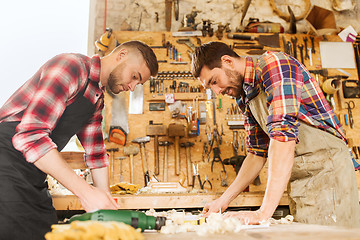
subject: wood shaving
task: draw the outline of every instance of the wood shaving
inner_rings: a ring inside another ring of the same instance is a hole
[[[166,217],[167,221],[169,221],[173,222],[178,225],[181,225],[185,223],[185,212],[183,211],[170,210],[168,211],[157,212],[153,209],[151,209],[147,211],[146,210],[145,214],[150,216],[159,217]]]
[[[49,175],[47,176],[48,188],[48,189],[51,195],[73,195],[73,193],[66,188],[55,179]],[[92,180],[91,176],[90,171],[89,169],[74,169],[74,172],[79,176],[83,178],[87,183],[92,184]]]
[[[161,228],[161,233],[168,234],[173,234],[187,232],[196,232],[200,236],[210,235],[213,234],[236,233],[244,229],[255,228],[260,228],[269,227],[270,223],[266,223],[259,225],[245,225],[241,223],[239,219],[233,218],[224,218],[224,214],[216,213],[212,213],[206,220],[206,222],[200,225],[194,225],[189,223],[185,223],[180,225],[172,221],[168,220],[165,226]]]
[[[74,194],[62,185],[55,179],[52,177],[48,175],[47,178],[48,185],[48,189],[51,195],[72,195]]]
[[[282,218],[278,220],[271,218],[267,221],[269,221],[271,225],[280,224],[289,224],[293,223],[294,219],[295,218],[291,215],[288,215],[284,218]]]
[[[190,213],[183,212],[179,212],[175,210],[171,210],[166,212],[157,212],[153,209],[151,209],[145,213],[148,215],[155,216],[162,216],[167,218],[166,224],[161,228],[160,232],[164,234],[172,234],[188,232],[196,232],[200,236],[212,234],[236,233],[242,230],[256,228],[265,228],[271,225],[280,224],[291,224],[294,220],[293,216],[289,215],[284,218],[278,220],[271,218],[269,220],[261,222],[260,225],[252,225],[242,224],[239,219],[233,218],[224,218],[224,214],[218,213],[212,213],[206,220],[206,222],[199,225],[195,225],[186,220],[190,218],[196,216],[200,217],[200,215],[193,215]]]

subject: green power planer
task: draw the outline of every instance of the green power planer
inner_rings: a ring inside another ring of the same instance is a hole
[[[70,218],[69,222],[78,221],[86,221],[90,220],[95,221],[113,221],[122,222],[126,224],[130,225],[136,229],[139,228],[143,231],[146,229],[151,229],[160,230],[161,227],[165,225],[166,217],[160,217],[148,216],[143,212],[128,210],[103,210],[99,210],[94,212],[75,215]]]

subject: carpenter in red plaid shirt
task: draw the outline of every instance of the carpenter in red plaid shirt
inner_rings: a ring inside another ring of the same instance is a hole
[[[117,205],[110,194],[108,178],[108,159],[102,135],[102,110],[104,106],[104,88],[115,94],[128,90],[133,91],[137,84],[142,84],[158,73],[158,63],[154,53],[150,47],[140,41],[128,41],[117,47],[109,54],[102,58],[96,55],[92,58],[79,54],[62,54],[54,57],[47,62],[27,81],[10,98],[0,109],[0,206],[2,214],[0,216],[0,233],[6,239],[42,239],[45,233],[50,230],[51,224],[56,223],[56,214],[51,201],[50,195],[47,190],[46,175],[51,175],[78,197],[85,211],[91,211],[102,209],[118,209]],[[59,153],[69,140],[75,133],[79,139],[85,150],[85,163],[91,169],[94,187],[75,174]],[[10,229],[17,229],[17,231],[7,231]]]

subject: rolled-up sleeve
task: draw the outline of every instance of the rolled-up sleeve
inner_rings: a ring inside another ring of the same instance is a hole
[[[50,60],[38,71],[37,75],[39,79],[36,91],[36,94],[28,93],[27,96],[32,96],[31,99],[24,99],[29,101],[29,104],[25,110],[21,121],[16,128],[16,132],[12,140],[14,147],[23,154],[27,161],[32,163],[36,161],[52,149],[57,148],[57,145],[53,142],[49,136],[51,132],[54,128],[58,120],[66,107],[66,103],[72,93],[71,89],[78,85],[77,78],[73,77],[78,75],[75,65],[81,67],[81,63],[76,58],[61,56],[60,55]]]
[[[259,68],[261,77],[260,79],[265,90],[269,114],[267,121],[267,125],[269,136],[272,139],[284,142],[288,141],[297,140],[299,123],[298,118],[302,91],[304,82],[302,73],[291,57],[288,56],[281,53],[274,53],[265,57],[262,63],[259,63]]]

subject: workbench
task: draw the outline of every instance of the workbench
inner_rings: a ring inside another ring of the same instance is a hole
[[[193,137],[184,137],[179,141],[190,141],[195,144],[191,149],[191,160],[199,165],[199,172],[203,181],[206,174],[212,183],[213,189],[206,189],[205,193],[195,194],[190,193],[180,194],[154,194],[122,195],[114,196],[122,209],[142,209],[157,208],[161,209],[178,208],[202,208],[204,204],[217,198],[226,190],[227,186],[222,186],[219,174],[222,165],[215,163],[214,173],[210,170],[212,155],[209,161],[202,161],[203,145],[208,140],[205,131],[206,126],[213,124],[213,115],[207,111],[206,124],[200,124],[200,135]],[[130,40],[140,40],[151,46],[161,46],[164,40],[176,45],[177,49],[182,55],[182,61],[188,64],[170,64],[171,60],[166,54],[166,49],[160,48],[153,48],[158,60],[168,61],[159,63],[159,71],[189,71],[191,61],[187,53],[189,49],[185,44],[177,44],[177,38],[172,36],[172,32],[120,32],[114,31],[114,36],[119,43]],[[159,93],[150,93],[150,84],[148,80],[144,85],[143,114],[129,114],[128,119],[130,131],[127,137],[129,145],[134,138],[146,136],[146,125],[150,122],[168,124],[176,122],[186,125],[186,119],[172,119],[170,111],[166,106],[164,111],[149,111],[150,102],[164,102],[164,95]],[[216,118],[219,128],[223,128],[224,135],[221,150],[222,160],[233,156],[232,142],[233,138],[233,131],[228,125],[229,109],[234,100],[227,96],[217,96],[216,101]],[[266,186],[267,174],[267,164],[260,173],[261,184],[257,186],[250,184],[249,191],[241,194],[230,204],[234,207],[257,206],[261,205]],[[344,115],[348,111],[343,107],[346,100],[336,94],[334,98],[338,106],[335,112],[344,126],[349,142],[349,147],[360,146],[360,115],[353,109],[355,128],[344,125]],[[70,195],[66,196],[54,195],[53,200],[56,210],[76,210],[81,209],[80,203],[76,197]],[[206,99],[205,90],[201,88],[201,92],[191,93],[174,93],[176,97],[191,105],[196,97],[205,103]],[[315,37],[316,54],[312,55],[312,66],[309,65],[309,59],[304,62],[309,71],[321,68],[321,63],[319,47],[320,37]],[[63,152],[63,157],[72,164],[73,168],[83,168],[83,153]],[[134,183],[144,186],[144,176],[142,170],[141,153],[133,157],[136,171]],[[112,98],[106,93],[105,98],[104,130],[108,133],[110,125]],[[174,144],[168,148],[169,168],[169,181],[174,182],[179,181],[179,176],[174,175]],[[280,34],[280,48],[263,47],[266,50],[283,51],[284,47],[281,40],[283,36],[287,41],[296,36],[301,43],[304,37],[311,37],[305,34]],[[152,137],[150,142],[146,144],[146,153],[149,169],[154,170],[154,138]],[[124,156],[123,146],[105,140],[106,148],[119,148],[118,152],[112,153],[115,157]],[[236,175],[232,165],[224,165],[228,175],[227,181],[230,186]],[[123,181],[129,181],[129,158],[123,161]],[[186,172],[186,157],[185,149],[181,148],[181,170]],[[115,181],[120,178],[119,161],[115,161],[113,174]],[[179,79],[195,87],[201,85],[195,78]],[[219,40],[214,36],[212,37],[199,37],[201,43]],[[356,69],[346,69],[352,79],[358,79]],[[288,205],[287,193],[284,194],[279,205]],[[241,56],[248,55],[245,49],[233,49]],[[168,136],[160,136],[159,141],[172,141],[175,139]],[[341,41],[339,36],[328,36],[328,41]],[[221,41],[231,45],[235,40],[224,37]],[[164,151],[162,147],[159,154],[161,165],[164,157]],[[336,69],[329,69],[329,75],[339,74]],[[189,37],[196,46],[200,41],[193,37]],[[356,106],[360,106],[360,99],[352,99]],[[115,47],[115,41],[113,41],[107,53]],[[239,149],[239,155],[245,155],[245,149]],[[164,86],[168,88],[171,81],[164,81]],[[356,175],[360,187],[360,175],[357,170]],[[162,180],[162,169],[157,177]],[[244,129],[238,129],[239,133],[244,132]],[[186,180],[185,185],[189,185]]]
[[[202,208],[207,203],[220,197],[222,193],[192,193],[174,194],[176,193],[169,194],[163,193],[165,194],[158,194],[118,195],[113,194],[112,196],[119,205],[119,209],[148,209],[152,208],[157,209],[192,208]],[[246,192],[248,193],[243,193],[233,200],[229,207],[255,207],[261,205],[264,192]],[[53,195],[53,205],[58,210],[77,210],[82,209],[79,199],[73,195]],[[287,194],[284,194],[280,201],[280,205],[288,205],[288,199]]]
[[[243,230],[237,233],[229,233],[212,235],[200,236],[193,232],[168,235],[154,232],[149,233],[145,232],[144,235],[146,240],[165,240],[169,239],[176,240],[181,240],[185,239],[190,240],[220,240],[231,240],[235,239],[240,240],[257,240],[261,239],[266,240],[341,240],[356,240],[360,239],[360,229],[349,229],[336,227],[316,225],[295,223],[290,224],[278,225],[273,225],[269,227],[251,229]]]

